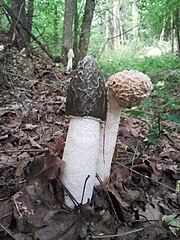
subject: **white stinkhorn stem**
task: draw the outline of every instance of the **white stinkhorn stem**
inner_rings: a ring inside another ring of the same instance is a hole
[[[74,57],[73,49],[69,49],[68,54],[67,53],[68,60],[66,70],[67,72],[72,70],[72,60]]]
[[[101,146],[99,155],[97,163],[97,173],[101,180],[105,183],[107,182],[110,174],[112,160],[115,149],[118,131],[119,125],[120,120],[121,110],[115,100],[111,99],[108,96],[108,106],[107,119],[105,123],[105,126],[101,128]],[[96,181],[96,185],[100,183]]]
[[[99,151],[100,131],[100,122],[96,119],[88,117],[72,117],[70,121],[66,143],[63,155],[63,159],[65,162],[64,170],[62,180],[65,186],[70,192],[79,204],[81,202],[83,191],[84,185],[88,175],[90,176],[87,181],[83,201],[83,203],[87,203],[89,198],[91,199],[95,182],[96,168],[96,164]],[[74,204],[66,193],[65,196],[65,201],[66,205],[73,209]]]
[[[68,61],[66,70],[67,72],[71,70],[72,70],[72,58],[69,58]]]

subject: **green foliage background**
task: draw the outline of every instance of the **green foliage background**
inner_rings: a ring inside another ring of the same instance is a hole
[[[104,21],[107,9],[106,0],[97,0],[91,31],[91,35],[88,54],[94,57],[100,66],[101,70],[106,77],[125,69],[129,70],[132,69],[140,71],[148,75],[152,80],[154,87],[153,93],[150,98],[145,100],[139,109],[125,109],[124,112],[139,117],[148,122],[150,127],[149,131],[148,140],[150,144],[155,143],[156,139],[160,136],[163,128],[161,123],[167,119],[179,124],[180,120],[179,116],[180,106],[179,96],[180,82],[180,59],[179,55],[171,52],[172,38],[172,26],[180,31],[180,21],[178,21],[180,14],[180,0],[136,0],[138,15],[139,13],[138,38],[134,39],[132,31],[129,31],[133,26],[132,6],[133,0],[121,1],[121,14],[122,26],[124,34],[124,44],[115,49],[111,48],[105,48],[106,41],[104,33],[104,25],[109,23]],[[63,27],[65,0],[54,0],[50,1],[44,0],[34,0],[34,8],[32,33],[40,40],[42,44],[46,46],[49,52],[54,55],[60,55],[62,33]],[[10,25],[5,13],[0,8],[0,29],[8,32]],[[78,0],[78,8],[79,22],[78,31],[80,31],[85,3],[85,0]],[[109,11],[112,11],[113,1],[109,0],[108,5]],[[149,50],[155,50],[155,55],[148,55]],[[162,42],[159,40],[163,32],[164,38]],[[12,2],[9,0],[4,1],[10,6]],[[36,48],[38,46],[32,41],[32,46]],[[162,54],[156,54],[157,48]]]

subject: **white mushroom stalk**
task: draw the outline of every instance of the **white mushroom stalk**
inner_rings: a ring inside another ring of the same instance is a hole
[[[101,150],[100,148],[99,158],[97,162],[97,173],[102,181],[106,184],[109,178],[112,160],[115,149],[118,132],[120,117],[121,112],[122,108],[130,108],[136,106],[138,106],[143,98],[149,95],[153,87],[150,78],[146,75],[140,72],[131,70],[132,71],[124,71],[120,72],[113,75],[109,78],[106,85],[107,87],[107,91],[108,107],[107,118],[104,131],[102,129],[101,138]]]
[[[108,108],[107,119],[105,123],[103,123],[101,130],[101,143],[100,150],[97,163],[97,173],[100,178],[105,185],[108,181],[110,173],[111,165],[112,160],[115,149],[119,124],[121,112],[121,110],[115,100],[113,102],[113,96],[110,101],[108,99]],[[96,185],[98,185],[100,181],[96,181]]]
[[[69,49],[67,56],[68,60],[66,70],[68,72],[72,70],[73,62],[74,54],[73,49]]]
[[[85,57],[78,65],[75,75],[71,81],[68,89],[66,107],[66,114],[70,116],[70,121],[63,157],[65,164],[62,176],[62,182],[78,203],[81,203],[85,182],[86,184],[83,199],[83,204],[88,202],[91,199],[95,182],[96,166],[100,145],[100,122],[106,120],[106,92],[104,79],[101,76],[98,68],[94,60],[89,57]],[[65,204],[71,208],[75,206],[71,198],[65,192]]]

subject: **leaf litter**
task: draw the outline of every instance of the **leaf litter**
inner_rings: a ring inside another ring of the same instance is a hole
[[[84,206],[78,205],[74,210],[70,210],[64,203],[63,193],[65,190],[60,180],[60,176],[63,170],[64,163],[62,157],[69,122],[69,118],[65,116],[66,91],[70,78],[57,71],[54,64],[45,61],[35,54],[23,52],[19,53],[12,49],[13,60],[7,71],[12,67],[11,74],[11,87],[0,92],[1,105],[0,110],[0,239],[9,240],[13,239],[20,240],[41,240],[112,239],[135,240],[146,239],[150,240],[159,239],[179,239],[180,195],[177,184],[180,179],[179,163],[180,151],[180,139],[176,124],[168,120],[165,124],[171,131],[160,136],[154,145],[147,145],[147,136],[149,129],[147,123],[137,118],[125,114],[121,117],[115,154],[114,154],[109,183],[105,186],[100,185],[94,189],[92,201]],[[22,75],[27,76],[22,83]],[[18,80],[15,85],[15,75]]]

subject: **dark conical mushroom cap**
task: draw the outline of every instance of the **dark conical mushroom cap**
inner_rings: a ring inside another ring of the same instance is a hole
[[[104,79],[102,76],[96,63],[93,59],[89,57],[85,57],[83,60],[78,63],[78,66],[74,76],[72,79],[68,88],[66,106],[66,114],[73,116],[88,116],[100,119],[104,122],[106,120],[107,106],[106,94],[105,83]]]

